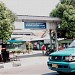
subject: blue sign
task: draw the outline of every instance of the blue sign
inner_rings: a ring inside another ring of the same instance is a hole
[[[24,22],[24,26],[25,28],[36,29],[46,29],[46,23],[44,22]]]

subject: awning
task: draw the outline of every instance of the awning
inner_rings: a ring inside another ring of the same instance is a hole
[[[59,43],[70,43],[74,40],[65,39],[67,40],[60,40]]]
[[[16,40],[12,39],[14,40],[8,40],[8,42],[13,43],[17,43],[26,42],[21,40]]]

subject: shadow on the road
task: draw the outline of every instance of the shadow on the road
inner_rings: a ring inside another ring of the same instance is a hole
[[[50,72],[52,73],[41,74],[44,75],[58,75],[57,72]]]
[[[38,57],[43,56],[42,53],[36,53],[38,54],[34,54],[24,55],[26,54],[19,56],[17,57],[19,58],[25,58],[34,57]]]
[[[75,73],[70,73],[62,74],[64,73],[60,74],[56,73],[58,72],[54,72],[50,73],[42,74],[43,75],[75,75]]]
[[[65,73],[67,74],[61,73],[63,74],[55,74],[58,75],[75,75],[75,73]]]

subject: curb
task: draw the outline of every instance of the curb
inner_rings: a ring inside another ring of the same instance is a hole
[[[11,68],[21,66],[21,61],[11,61],[13,62],[5,63],[1,63],[0,65],[0,69],[5,68]]]
[[[41,51],[33,51],[32,53],[28,54],[29,53],[23,54],[18,55],[16,58],[11,59],[11,61],[10,62],[2,63],[4,62],[0,63],[0,69],[5,68],[3,69],[16,67],[23,66],[25,65],[25,62],[21,60],[25,58],[17,58],[24,55],[27,56],[35,55],[36,54],[41,53]]]

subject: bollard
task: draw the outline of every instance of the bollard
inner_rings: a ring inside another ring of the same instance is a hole
[[[0,63],[0,69],[3,68],[4,68],[4,64],[2,63]]]
[[[19,60],[17,61],[13,61],[13,67],[21,66],[21,62]]]

